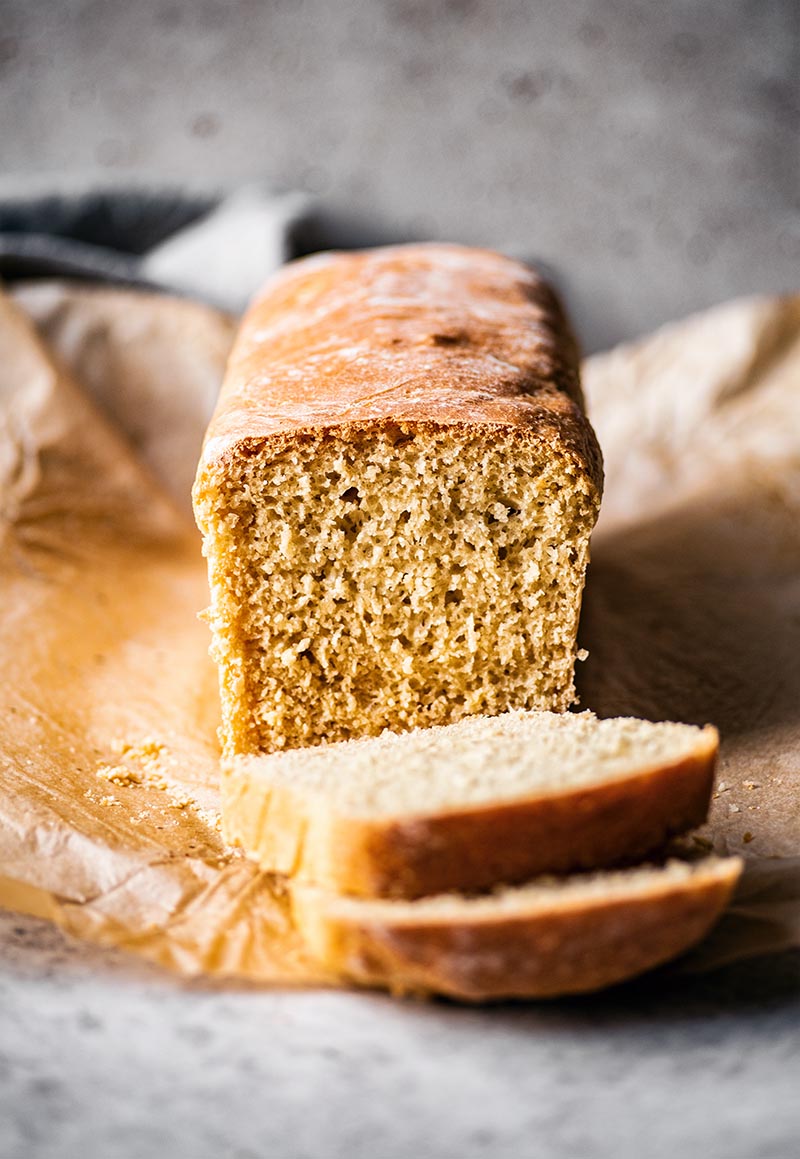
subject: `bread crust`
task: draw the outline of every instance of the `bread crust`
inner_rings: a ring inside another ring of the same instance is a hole
[[[699,735],[695,752],[680,761],[663,763],[604,783],[426,814],[393,817],[348,816],[320,806],[299,787],[273,783],[258,769],[264,758],[251,757],[233,761],[223,778],[223,812],[227,840],[241,845],[266,869],[292,875],[298,880],[356,896],[411,899],[454,890],[479,892],[500,884],[515,884],[539,874],[601,868],[642,858],[660,848],[671,837],[704,823],[712,791],[719,740],[717,730],[708,725]]]
[[[655,876],[651,890],[563,899],[510,912],[499,904],[474,914],[465,898],[456,912],[451,908],[423,918],[387,914],[393,903],[342,902],[317,889],[297,886],[293,893],[293,914],[311,949],[328,968],[361,985],[403,992],[444,995],[470,1003],[512,998],[550,998],[594,991],[633,978],[683,953],[705,936],[728,902],[741,871],[741,861],[733,857],[698,868],[691,876],[677,881]]]
[[[531,268],[490,251],[441,243],[387,247],[371,251],[320,254],[291,264],[272,279],[245,317],[230,359],[221,395],[206,436],[195,488],[195,501],[201,522],[203,494],[232,458],[263,455],[270,459],[296,443],[336,437],[349,442],[378,433],[396,435],[456,428],[462,434],[488,435],[500,425],[569,458],[601,496],[602,460],[594,433],[583,413],[578,348],[555,293]]]

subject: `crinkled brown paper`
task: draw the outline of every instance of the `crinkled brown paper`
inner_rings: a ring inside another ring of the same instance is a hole
[[[39,285],[20,288],[15,296],[50,345],[50,355],[18,306],[0,301],[0,905],[51,918],[72,934],[131,950],[186,974],[204,973],[279,984],[329,983],[293,933],[281,885],[223,845],[218,831],[216,682],[207,653],[207,630],[194,614],[207,603],[205,568],[187,508],[187,488],[233,329],[229,320],[199,305],[125,292]],[[586,364],[589,404],[606,456],[608,484],[585,601],[581,641],[591,654],[579,672],[582,704],[604,713],[717,722],[724,738],[719,790],[701,843],[744,854],[749,864],[734,907],[683,968],[698,968],[800,943],[800,299],[737,301]]]

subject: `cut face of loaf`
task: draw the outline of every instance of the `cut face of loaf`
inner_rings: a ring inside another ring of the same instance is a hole
[[[498,255],[454,246],[409,246],[352,255],[323,255],[286,268],[244,320],[198,472],[193,501],[209,565],[214,656],[220,666],[225,752],[270,751],[449,722],[471,714],[501,712],[511,707],[565,710],[572,701],[576,637],[589,540],[600,500],[601,468],[596,441],[582,412],[575,346],[554,295],[529,269]]]
[[[313,887],[295,886],[292,896],[294,917],[311,950],[329,968],[362,985],[406,992],[441,994],[469,1002],[513,998],[549,998],[597,990],[630,979],[681,954],[702,939],[723,911],[741,872],[740,859],[707,858],[693,865],[683,862],[532,883],[522,887],[473,898],[450,894],[413,902],[371,901],[337,896]]]
[[[592,714],[513,712],[494,718],[472,718],[453,725],[264,756],[240,757],[229,763],[222,778],[225,835],[270,870],[345,893],[374,897],[412,898],[452,890],[480,890],[546,873],[596,868],[637,859],[661,847],[668,838],[704,822],[712,788],[718,740],[716,729],[627,719],[599,720]]]

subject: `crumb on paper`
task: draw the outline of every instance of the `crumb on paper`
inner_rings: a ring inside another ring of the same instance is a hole
[[[139,785],[168,792],[170,786],[158,768],[159,763],[169,751],[166,745],[152,737],[146,737],[135,744],[123,738],[117,738],[111,745],[112,751],[125,761],[114,765],[101,765],[96,772],[99,777],[121,786]]]
[[[221,814],[199,807],[195,807],[195,812],[199,819],[217,832],[221,832],[222,828],[222,821]]]
[[[179,812],[190,809],[194,810],[200,819],[217,831],[221,831],[221,820],[219,816],[199,808],[191,794],[180,784],[171,783],[163,773],[174,766],[179,772],[179,765],[171,755],[167,745],[152,737],[146,737],[135,742],[117,737],[111,744],[111,750],[119,757],[119,763],[100,765],[96,771],[98,777],[121,787],[137,787],[163,792],[166,796],[166,807]],[[149,814],[141,813],[131,821],[139,825]]]
[[[761,787],[760,783],[752,780],[748,780],[743,783],[745,789],[749,790],[753,790]]]
[[[731,801],[728,806],[728,811],[733,814],[738,813],[741,811],[739,806]]]
[[[126,756],[144,761],[150,761],[158,758],[164,753],[168,752],[167,746],[153,737],[145,737],[137,743],[133,743],[123,738],[117,738],[112,744],[112,750],[122,756]]]
[[[718,795],[730,791],[731,785],[725,782],[720,781],[716,788],[716,794]]]
[[[576,659],[581,662],[585,662],[589,656],[589,652],[586,648],[582,648],[577,651],[576,655]]]
[[[141,784],[142,780],[142,774],[123,765],[102,765],[96,769],[96,775],[101,779],[119,786],[129,786],[135,784]]]
[[[752,832],[746,831],[743,835],[742,840],[744,844],[749,844],[754,840],[754,836]]]

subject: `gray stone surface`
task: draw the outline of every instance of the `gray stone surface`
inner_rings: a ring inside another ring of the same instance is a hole
[[[731,295],[798,286],[798,18],[797,0],[719,0],[524,2],[520,0],[228,0],[0,0],[0,172],[52,183],[87,177],[122,183],[144,179],[212,187],[254,179],[309,191],[324,202],[344,236],[352,223],[381,237],[432,236],[490,244],[549,261],[565,286],[588,348],[595,348]],[[116,956],[66,943],[44,922],[0,915],[0,1155],[10,1159],[259,1157],[520,1159],[524,1156],[632,1159],[790,1159],[800,1139],[800,992],[797,956],[750,964],[690,982],[650,981],[598,998],[547,1006],[471,1011],[441,1004],[396,1004],[380,996],[332,993],[275,993],[187,986]]]
[[[736,294],[795,288],[800,255],[798,117],[800,102],[800,7],[795,0],[542,0],[217,0],[0,0],[0,171],[6,174],[91,174],[123,183],[139,176],[212,185],[257,178],[313,192],[340,218],[373,225],[376,236],[432,236],[489,244],[542,258],[558,270],[590,350]]]
[[[154,1156],[190,1159],[278,1157],[282,1159],[470,1159],[474,1157],[580,1159],[792,1159],[800,1131],[800,955],[722,970],[705,979],[644,981],[599,997],[538,1006],[508,1005],[478,1011],[441,1003],[399,1003],[378,995],[323,992],[281,993],[184,985],[116,955],[69,945],[46,923],[0,914],[0,1154],[9,1159],[149,1159]]]

